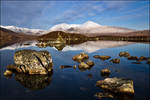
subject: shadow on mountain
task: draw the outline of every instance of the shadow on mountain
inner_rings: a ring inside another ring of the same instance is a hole
[[[15,77],[16,81],[17,81],[26,88],[33,90],[43,89],[47,87],[49,84],[50,86],[50,84],[52,80],[53,71],[51,74],[47,75],[31,75],[20,73],[15,73]]]

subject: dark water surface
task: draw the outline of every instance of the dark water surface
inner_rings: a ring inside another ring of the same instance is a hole
[[[0,77],[0,98],[1,96],[0,100],[96,100],[99,98],[94,97],[94,94],[103,90],[95,86],[96,82],[96,81],[104,79],[100,74],[100,70],[104,68],[110,68],[111,72],[110,77],[120,77],[132,79],[134,81],[134,85],[135,93],[134,98],[130,98],[125,100],[149,100],[150,96],[149,94],[150,92],[150,65],[148,65],[145,60],[141,64],[137,64],[131,63],[135,61],[130,61],[123,57],[119,57],[119,55],[118,55],[120,51],[127,51],[133,56],[139,56],[137,57],[144,56],[149,57],[150,55],[149,50],[150,52],[150,44],[136,43],[132,43],[127,45],[116,47],[118,46],[112,47],[114,46],[106,47],[108,48],[102,47],[103,48],[90,52],[78,48],[82,45],[75,46],[78,49],[72,48],[70,47],[75,47],[73,46],[69,46],[70,49],[67,49],[63,51],[59,51],[57,50],[53,47],[39,48],[35,46],[22,47],[22,48],[15,49],[9,48],[11,49],[1,49],[0,52],[0,72],[1,70]],[[48,53],[51,53],[54,65],[53,68],[54,70],[52,74],[48,76],[42,76],[44,75],[38,76],[30,76],[26,75],[14,74],[11,78],[7,78],[3,76],[3,74],[6,70],[6,66],[14,63],[13,61],[13,57],[14,53],[18,50],[22,50],[25,49],[30,49],[39,51],[42,50],[46,50],[50,52]],[[74,65],[78,65],[78,63],[72,60],[72,56],[84,51],[89,54],[89,59],[94,61],[95,65],[90,70],[82,71],[77,68],[75,69],[72,68],[60,69],[60,65],[68,65],[72,66]],[[119,64],[114,64],[106,60],[107,61],[102,61],[98,59],[93,58],[94,55],[108,55],[112,57],[113,58],[120,58],[121,63]],[[104,98],[101,100],[118,100],[117,98],[114,99]],[[94,47],[88,46],[88,43],[86,48],[90,49],[88,48],[94,49]],[[39,82],[39,84],[35,83],[40,79],[43,80]],[[28,85],[29,83],[33,85]],[[122,98],[120,99],[119,100],[122,100]]]

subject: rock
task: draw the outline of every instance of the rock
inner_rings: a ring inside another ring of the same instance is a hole
[[[147,57],[143,56],[142,56],[140,57],[139,57],[138,61],[142,61],[147,60]]]
[[[120,59],[119,58],[116,58],[111,60],[109,61],[117,64],[120,63]]]
[[[75,69],[78,67],[75,65],[72,67]]]
[[[124,51],[125,52],[120,52],[119,55],[121,57],[129,57],[130,55],[128,52]]]
[[[94,62],[90,60],[89,60],[85,63],[88,65],[92,67],[93,65],[94,67]]]
[[[7,70],[4,72],[4,76],[12,76],[13,72],[9,70]]]
[[[12,70],[14,70],[20,73],[35,74],[47,74],[52,71],[52,60],[51,56],[48,51],[43,51],[27,50],[20,50],[16,52],[14,56],[14,63],[16,64],[7,66],[7,69]]]
[[[134,94],[134,92],[133,81],[131,80],[121,78],[117,78],[115,77],[113,78],[107,78],[103,80],[97,81],[96,86],[97,86],[105,90],[107,90],[111,92],[117,93],[130,94]]]
[[[26,88],[31,89],[29,90],[34,90],[46,88],[48,86],[49,86],[52,80],[53,71],[48,74],[44,75],[30,75],[23,73],[15,73],[15,77],[16,81],[17,81]]]
[[[136,56],[130,56],[129,55],[128,60],[138,60],[138,57]]]
[[[95,96],[100,99],[103,98],[114,98],[114,97],[111,93],[105,92],[104,93],[100,92],[98,93],[96,93]]]
[[[72,68],[72,66],[66,65],[61,65],[60,67],[61,69],[68,68]]]
[[[94,55],[93,57],[97,59],[99,59],[99,55]]]
[[[106,56],[102,55],[104,56],[96,55],[92,57],[103,60],[107,60],[111,58],[110,56]]]
[[[105,77],[109,76],[111,72],[109,69],[106,68],[101,70],[101,75]]]
[[[79,53],[81,54],[78,54],[72,57],[74,58],[72,58],[74,61],[81,62],[89,58],[88,54],[83,53]]]
[[[147,59],[147,64],[150,64],[150,58]]]
[[[81,62],[78,67],[80,68],[78,69],[87,69],[91,67],[84,62]]]

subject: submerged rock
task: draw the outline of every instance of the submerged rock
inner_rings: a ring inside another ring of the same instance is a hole
[[[107,92],[101,93],[103,92],[99,92],[95,94],[96,97],[100,99],[103,98],[114,98],[114,97],[111,93]]]
[[[96,55],[92,57],[103,60],[107,60],[111,58],[110,56],[106,56],[102,55],[103,56],[97,55]]]
[[[103,80],[97,81],[96,86],[97,86],[105,90],[106,90],[116,93],[121,93],[130,94],[134,94],[134,92],[133,81],[131,80],[121,78],[117,78],[115,77],[113,78],[107,78]]]
[[[119,55],[121,57],[129,57],[130,55],[128,52],[124,51],[125,52],[120,52]]]
[[[27,50],[20,50],[16,52],[14,56],[14,63],[16,64],[7,66],[7,69],[12,70],[14,70],[20,73],[35,74],[47,74],[52,71],[52,60],[51,56],[48,51],[43,51]]]
[[[138,60],[138,57],[136,56],[130,56],[129,55],[128,60]]]
[[[107,77],[110,75],[111,71],[109,69],[105,68],[106,69],[103,69],[100,71],[102,76]]]
[[[74,58],[72,58],[74,61],[81,62],[89,58],[88,54],[84,53],[79,53],[81,54],[78,54],[72,57]]]
[[[116,58],[111,60],[109,61],[117,64],[120,63],[120,59],[119,58]]]
[[[42,89],[47,87],[48,85],[49,87],[50,82],[51,84],[53,72],[48,73],[50,74],[44,75],[30,75],[22,73],[15,73],[15,77],[16,81],[17,81],[26,88],[33,90]]]

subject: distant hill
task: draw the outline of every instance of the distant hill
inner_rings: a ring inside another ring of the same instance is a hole
[[[20,41],[24,41],[32,39],[35,39],[36,37],[37,36],[27,35],[23,34],[14,32],[10,30],[0,27],[0,49],[2,47],[16,43]]]

